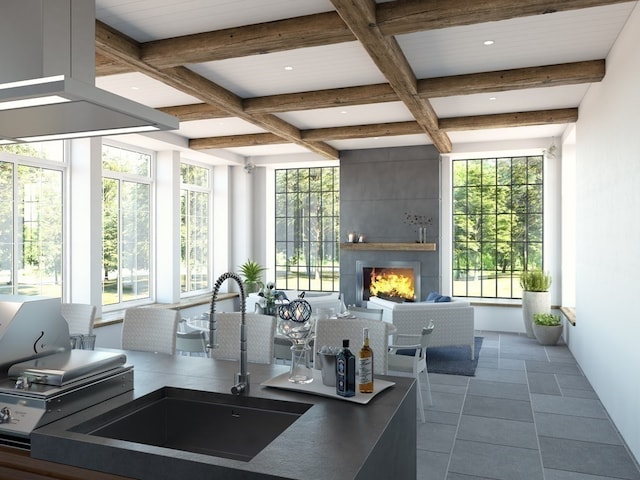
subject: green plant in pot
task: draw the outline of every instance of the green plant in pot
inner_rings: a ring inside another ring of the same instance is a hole
[[[258,292],[263,286],[262,275],[266,268],[257,262],[250,259],[248,259],[245,263],[240,266],[239,270],[244,280],[245,292],[246,294]]]
[[[550,274],[539,269],[537,270],[525,270],[520,277],[520,284],[523,290],[522,302],[524,326],[528,337],[534,338],[533,325],[534,320],[533,315],[537,313],[550,313],[550,304],[549,291],[552,281]]]
[[[556,345],[562,333],[563,329],[561,322],[560,316],[548,313],[537,313],[532,316],[534,317],[533,328],[534,334],[539,343],[546,346]]]

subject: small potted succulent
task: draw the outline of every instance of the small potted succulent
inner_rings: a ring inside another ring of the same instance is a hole
[[[533,315],[534,319],[533,326],[534,335],[540,344],[547,346],[555,345],[558,341],[562,333],[563,329],[561,322],[560,316],[548,313],[537,313]]]
[[[240,266],[239,270],[244,280],[244,286],[246,294],[258,292],[264,285],[262,278],[262,274],[267,269],[257,262],[250,259],[248,259],[245,263]]]

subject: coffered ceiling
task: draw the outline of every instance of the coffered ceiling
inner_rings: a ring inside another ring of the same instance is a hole
[[[354,0],[96,0],[96,85],[102,88],[177,116],[181,120],[178,134],[189,148],[218,159],[261,162],[280,161],[284,155],[310,153],[318,159],[338,159],[340,150],[432,144],[442,153],[454,151],[458,145],[470,142],[557,137],[578,118],[580,102],[591,84],[600,81],[606,73],[605,59],[637,2],[606,0],[491,0],[400,0],[392,1]]]

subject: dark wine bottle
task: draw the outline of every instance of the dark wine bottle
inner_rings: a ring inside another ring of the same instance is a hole
[[[336,394],[345,397],[350,397],[355,395],[356,381],[356,359],[354,354],[349,349],[349,339],[343,339],[343,348],[336,357]]]

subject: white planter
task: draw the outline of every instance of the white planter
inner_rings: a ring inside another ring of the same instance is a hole
[[[550,297],[549,292],[538,292],[524,291],[523,294],[522,303],[523,319],[526,332],[529,338],[534,338],[533,326],[533,315],[537,313],[550,313]]]

